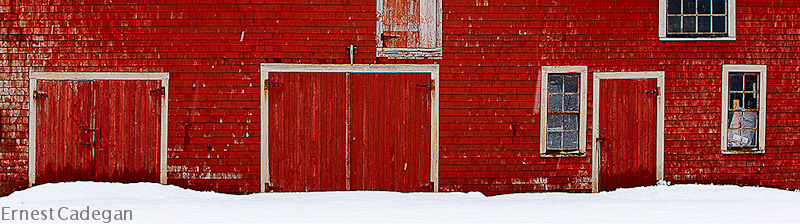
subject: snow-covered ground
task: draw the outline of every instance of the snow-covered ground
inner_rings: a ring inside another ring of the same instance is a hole
[[[2,223],[7,223],[11,210],[38,210],[45,213],[53,207],[55,222],[60,222],[72,212],[90,209],[87,213],[97,210],[101,215],[103,210],[130,210],[133,221],[108,220],[112,223],[151,222],[179,222],[183,223],[214,222],[240,223],[245,222],[326,222],[398,223],[415,222],[470,222],[474,223],[497,222],[598,222],[605,223],[628,222],[785,222],[800,223],[800,192],[754,187],[691,185],[658,186],[634,188],[594,194],[570,193],[525,193],[486,197],[480,193],[327,192],[313,193],[269,193],[246,195],[232,195],[188,190],[177,187],[146,183],[128,184],[78,182],[74,183],[45,184],[0,198],[0,207],[5,207]],[[103,219],[83,223],[103,223]],[[18,217],[20,211],[14,211]]]

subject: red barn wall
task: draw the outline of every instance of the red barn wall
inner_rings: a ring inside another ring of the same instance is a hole
[[[591,191],[591,148],[583,158],[542,158],[539,154],[539,119],[540,65],[587,65],[590,73],[608,71],[666,71],[665,179],[677,183],[724,183],[797,189],[800,185],[800,139],[794,130],[800,127],[798,78],[800,50],[800,0],[767,1],[737,0],[737,40],[705,42],[658,42],[658,0],[586,1],[543,1],[443,0],[443,60],[392,60],[375,58],[376,0],[277,1],[273,0],[182,0],[160,1],[130,0],[0,0],[0,55],[3,74],[0,87],[0,194],[27,187],[28,72],[52,71],[57,72],[170,72],[168,183],[194,189],[236,193],[259,192],[259,63],[347,63],[346,45],[358,46],[355,63],[437,63],[441,64],[440,191],[482,191],[488,194],[534,191]],[[766,153],[758,155],[720,155],[721,76],[723,64],[764,64],[768,66]],[[514,132],[511,123],[520,123]]]

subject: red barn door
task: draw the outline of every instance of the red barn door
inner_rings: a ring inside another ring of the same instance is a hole
[[[136,182],[144,181],[159,182],[160,123],[161,95],[149,92],[160,87],[160,81],[105,80],[97,81],[68,81],[38,80],[36,103],[37,112],[36,131],[36,184],[82,180],[93,181]]]
[[[599,129],[598,143],[600,154],[599,190],[608,191],[620,188],[653,185],[656,180],[657,92],[649,92],[657,89],[657,79],[611,80],[601,80],[599,88],[600,94],[600,100]]]
[[[324,191],[347,190],[384,190],[409,192],[430,184],[431,111],[430,88],[417,85],[430,83],[430,74],[322,73],[269,73],[269,79],[268,132],[268,149],[269,191]]]
[[[269,82],[276,86],[269,89],[269,171],[270,183],[281,191],[327,191],[346,190],[346,169],[345,165],[346,123],[345,110],[346,76],[342,73],[270,73]]]
[[[394,74],[350,74],[350,122],[351,190],[381,190],[409,192],[430,184],[430,141],[431,137],[430,122],[430,88],[416,86],[420,84],[430,83],[430,75],[416,73]]]

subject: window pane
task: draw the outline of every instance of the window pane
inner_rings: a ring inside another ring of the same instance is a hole
[[[681,0],[667,0],[667,13],[670,14],[681,14]]]
[[[742,114],[741,115],[739,120],[741,128],[756,128],[758,125],[758,112],[748,111],[746,112],[738,112]]]
[[[562,133],[560,132],[549,132],[547,133],[546,142],[547,148],[558,149],[562,148]]]
[[[563,95],[559,94],[555,95],[549,95],[548,98],[548,112],[554,112],[563,111],[562,103],[563,99]]]
[[[741,122],[735,122],[734,120],[738,121],[739,120],[740,112],[729,111],[728,114],[728,120],[729,124],[728,128],[731,129],[736,129],[741,128],[740,123]]]
[[[579,87],[579,75],[577,74],[571,74],[567,75],[564,75],[564,92],[567,93],[578,93]]]
[[[566,132],[565,134],[564,132],[563,147],[563,148],[568,149],[577,149],[578,147],[578,133],[576,132]]]
[[[713,29],[712,31],[716,33],[725,33],[727,29],[727,24],[726,17],[722,16],[714,16],[712,20],[713,25]]]
[[[757,93],[747,93],[745,94],[744,95],[744,108],[747,109],[758,109],[758,102]]]
[[[698,19],[698,32],[711,32],[711,17],[709,16],[699,16]]]
[[[573,131],[577,131],[578,129],[578,121],[579,117],[578,114],[565,114],[564,117],[563,126],[564,124],[564,130]]]
[[[563,91],[563,77],[560,75],[549,75],[548,79],[549,83],[548,91],[551,93],[562,93]]]
[[[696,31],[696,16],[684,16],[683,19],[683,32],[690,33],[692,33]]]
[[[744,81],[745,91],[757,91],[757,75],[745,75],[744,77]]]
[[[742,109],[743,104],[742,99],[743,101],[743,94],[741,93],[731,93],[730,96],[730,101],[729,108],[732,109]]]
[[[727,1],[725,0],[713,0],[713,13],[716,14],[726,14],[727,12]]]
[[[558,114],[547,114],[547,130],[550,131],[561,131],[563,130],[562,125],[562,116],[564,115]]]
[[[695,14],[696,12],[696,0],[683,0],[683,14]]]
[[[668,19],[668,32],[675,33],[681,32],[681,26],[682,20],[680,16],[669,16]]]
[[[742,137],[741,142],[742,146],[749,146],[751,147],[756,146],[756,142],[757,132],[755,129],[742,129],[741,132]]]
[[[711,10],[711,0],[698,0],[697,2],[697,6],[698,14],[710,14]]]
[[[579,111],[579,103],[580,95],[576,94],[571,94],[569,95],[565,95],[564,98],[564,111],[575,112]]]
[[[743,87],[743,79],[742,74],[730,73],[729,80],[729,91],[742,91]]]

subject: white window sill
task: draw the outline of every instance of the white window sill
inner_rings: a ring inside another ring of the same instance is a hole
[[[441,59],[442,55],[442,48],[380,48],[376,48],[376,57],[382,58],[397,59]]]
[[[724,155],[733,155],[752,154],[765,154],[765,150],[744,150],[732,149],[730,150],[723,150],[722,153]]]
[[[659,37],[660,42],[661,41],[735,41],[737,37],[694,37],[696,38],[690,37]]]

